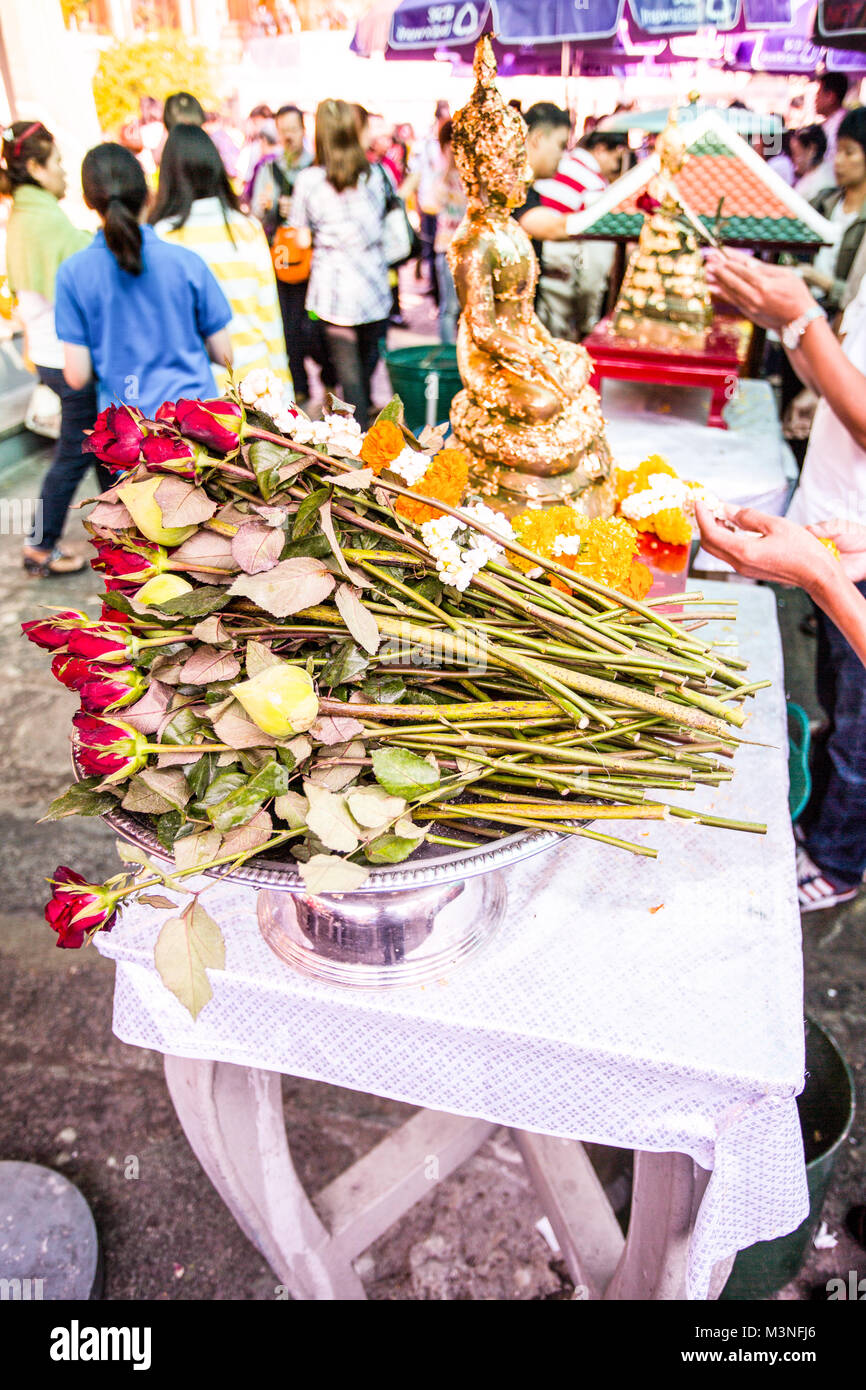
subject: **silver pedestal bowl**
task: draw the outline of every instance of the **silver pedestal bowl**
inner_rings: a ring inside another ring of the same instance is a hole
[[[424,842],[411,858],[396,866],[374,866],[366,883],[349,894],[313,895],[306,890],[295,860],[264,855],[251,859],[231,874],[232,881],[258,888],[258,918],[261,935],[278,957],[302,973],[333,984],[369,989],[428,984],[441,978],[490,939],[504,916],[507,894],[504,870],[557,844],[563,837],[555,832],[523,830],[480,847],[461,850]],[[104,820],[122,837],[155,858],[171,861],[146,818],[119,808],[105,814]]]

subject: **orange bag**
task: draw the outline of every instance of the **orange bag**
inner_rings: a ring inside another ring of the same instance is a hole
[[[299,247],[296,229],[282,226],[275,231],[271,244],[271,253],[277,279],[286,283],[301,283],[309,279],[312,257],[312,247]]]

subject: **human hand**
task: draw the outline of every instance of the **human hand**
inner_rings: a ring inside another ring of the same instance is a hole
[[[803,279],[792,268],[770,265],[740,252],[712,250],[706,254],[707,278],[712,291],[732,303],[757,324],[765,328],[778,329],[807,311],[815,302]]]
[[[284,222],[288,221],[290,215],[291,199],[291,195],[281,195],[278,200],[278,211],[280,219]]]
[[[696,503],[695,513],[703,547],[711,554],[725,561],[743,576],[799,586],[811,593],[832,583],[834,567],[838,562],[810,531],[780,517],[771,516],[750,508],[739,509],[725,508],[723,516],[717,517],[702,503]],[[866,561],[866,541],[864,541],[864,561]]]
[[[833,540],[840,553],[839,562],[848,577],[855,583],[866,580],[866,526],[846,519],[835,519],[808,526],[807,530],[817,537]]]

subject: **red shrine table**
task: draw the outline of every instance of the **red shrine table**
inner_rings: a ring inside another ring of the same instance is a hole
[[[601,378],[613,378],[675,386],[708,388],[712,391],[707,426],[727,429],[722,412],[727,402],[735,395],[738,380],[746,359],[748,340],[741,321],[731,318],[715,318],[709,330],[704,349],[644,345],[614,332],[612,316],[600,321],[583,343],[593,359],[594,369],[591,384],[599,391]]]

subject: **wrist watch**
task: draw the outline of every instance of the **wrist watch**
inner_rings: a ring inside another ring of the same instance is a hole
[[[825,316],[824,311],[816,302],[808,310],[780,328],[779,335],[785,350],[792,351],[797,349],[803,334],[808,325],[816,319]]]

